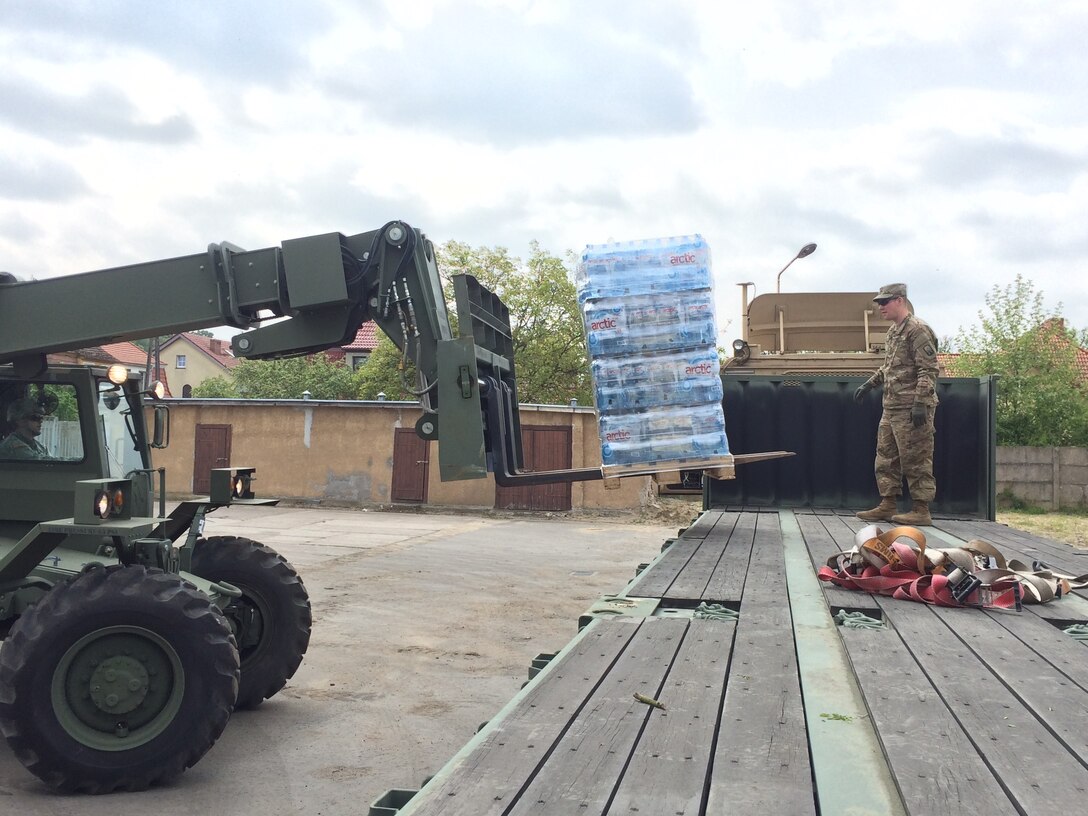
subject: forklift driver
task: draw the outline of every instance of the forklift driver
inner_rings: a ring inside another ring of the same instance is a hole
[[[0,443],[0,458],[11,459],[37,459],[50,458],[45,448],[36,438],[42,433],[43,408],[35,399],[27,397],[16,400],[9,405],[7,411],[7,420],[14,426],[14,430]]]

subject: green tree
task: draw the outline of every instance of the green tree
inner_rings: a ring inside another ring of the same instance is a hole
[[[447,279],[456,274],[471,274],[503,300],[509,310],[519,400],[528,403],[564,404],[574,397],[587,406],[592,404],[590,377],[582,324],[574,286],[562,260],[542,249],[536,241],[530,243],[530,255],[525,264],[502,247],[473,247],[457,241],[449,241],[437,250],[440,270]],[[454,301],[451,283],[447,285],[446,298],[452,310]]]
[[[53,414],[61,421],[74,421],[78,419],[79,413],[75,389],[68,385],[45,385],[43,389],[40,385],[36,394],[30,392],[29,396],[37,397],[40,403],[44,404],[48,412]],[[49,406],[52,401],[56,403],[55,407]]]
[[[331,361],[324,352],[310,357],[298,357],[272,361],[242,360],[233,370],[233,379],[239,396],[254,399],[300,399],[305,391],[309,391],[313,399],[342,400],[355,398],[356,387],[352,370],[341,361]]]
[[[1088,446],[1088,388],[1076,364],[1077,345],[1084,343],[1087,332],[1068,329],[1061,317],[1061,303],[1051,313],[1045,308],[1042,291],[1036,292],[1032,283],[1019,275],[1006,287],[995,286],[986,297],[987,311],[979,311],[980,324],[959,332],[954,343],[961,354],[949,365],[950,373],[962,376],[998,375],[996,430],[998,445]]]
[[[355,392],[358,399],[375,400],[381,392],[390,400],[415,400],[419,398],[409,391],[417,388],[415,370],[410,361],[402,361],[402,353],[389,338],[383,335],[379,335],[378,343],[367,360],[355,373]]]
[[[192,396],[202,398],[236,398],[240,395],[234,382],[230,377],[218,376],[203,381],[192,389]]]

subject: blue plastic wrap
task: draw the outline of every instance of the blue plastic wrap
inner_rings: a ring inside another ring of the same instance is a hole
[[[728,461],[729,453],[724,422],[709,248],[699,235],[587,246],[574,277],[584,321],[599,420],[603,468],[608,470],[666,470],[678,467],[711,466]]]

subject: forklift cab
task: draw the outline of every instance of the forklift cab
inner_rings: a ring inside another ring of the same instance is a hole
[[[0,520],[18,526],[71,516],[76,482],[91,479],[120,479],[134,471],[150,468],[149,448],[141,398],[136,381],[111,382],[107,370],[82,367],[55,367],[34,378],[20,378],[0,368]]]

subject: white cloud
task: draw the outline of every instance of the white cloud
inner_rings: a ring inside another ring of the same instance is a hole
[[[591,242],[701,231],[714,249],[721,322],[738,319],[738,280],[755,280],[760,292],[771,291],[777,271],[809,240],[820,244],[816,254],[793,265],[783,278],[783,289],[865,291],[894,280],[907,281],[918,310],[944,336],[973,321],[989,289],[1024,274],[1079,327],[1088,326],[1088,275],[1084,275],[1088,189],[1088,62],[1082,45],[1088,26],[1083,3],[953,0],[724,3],[700,0],[581,3],[526,0],[395,2],[179,2],[6,0],[0,26],[0,268],[41,277],[197,251],[223,238],[252,247],[325,231],[360,232],[405,217],[436,239],[505,246],[523,256],[534,238],[557,255]]]

